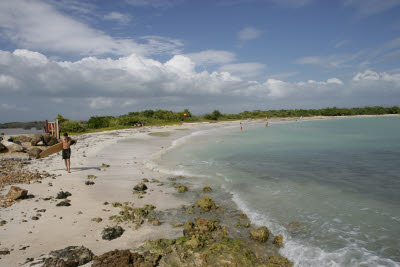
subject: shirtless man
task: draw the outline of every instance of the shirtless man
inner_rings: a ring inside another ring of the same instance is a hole
[[[68,138],[68,133],[64,133],[64,135],[61,139],[61,140],[63,144],[62,157],[65,160],[66,170],[69,174],[70,172],[70,162],[71,150],[70,148],[72,139],[69,136]]]

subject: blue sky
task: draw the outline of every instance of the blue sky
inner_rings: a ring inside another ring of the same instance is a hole
[[[400,0],[231,0],[209,1],[179,0],[150,0],[90,1],[66,0],[8,1],[0,2],[0,115],[0,121],[20,121],[52,119],[58,112],[73,119],[86,119],[93,115],[116,115],[147,108],[180,110],[187,107],[197,114],[208,112],[216,108],[224,112],[239,112],[245,110],[285,108],[317,108],[331,106],[400,105]]]

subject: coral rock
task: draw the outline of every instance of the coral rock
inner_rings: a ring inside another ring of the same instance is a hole
[[[251,229],[250,232],[250,237],[255,240],[262,242],[266,242],[269,236],[269,231],[267,227],[263,226],[264,227],[255,228]]]

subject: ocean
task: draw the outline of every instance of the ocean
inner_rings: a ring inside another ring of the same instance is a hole
[[[280,234],[284,236],[285,245],[279,252],[300,266],[400,266],[400,117],[369,117],[319,120],[302,120],[270,123],[270,127],[265,127],[263,123],[245,123],[243,131],[239,130],[239,125],[209,129],[198,131],[175,141],[168,151],[155,160],[153,164],[161,171],[173,174],[197,177],[201,183],[228,192],[232,199],[249,217],[253,225],[266,225],[274,235]]]

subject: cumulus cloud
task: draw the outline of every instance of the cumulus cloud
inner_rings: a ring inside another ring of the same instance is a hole
[[[114,11],[109,13],[105,15],[104,14],[104,19],[107,20],[115,21],[121,24],[127,24],[129,23],[131,19],[129,15],[123,14],[119,12]]]
[[[34,1],[22,0],[20,1],[0,1],[0,29],[2,34],[18,46],[36,50],[66,53],[75,53],[83,55],[100,55],[104,54],[123,55],[127,55],[133,53],[148,55],[160,53],[175,53],[182,45],[181,41],[168,38],[147,38],[136,40],[129,38],[115,38],[105,33],[62,13],[48,3],[43,1]]]
[[[255,39],[259,37],[262,33],[262,31],[252,27],[246,27],[238,32],[238,39],[242,41],[245,41]]]
[[[235,60],[236,58],[235,54],[231,52],[222,50],[204,50],[206,51],[202,51],[195,53],[184,54],[188,57],[198,65],[206,65],[204,66],[219,64],[224,64],[229,63]]]
[[[376,72],[369,70],[357,73],[352,79],[346,81],[333,77],[324,81],[310,80],[306,81],[290,82],[275,78],[269,78],[264,82],[248,81],[240,74],[235,74],[238,70],[245,69],[245,65],[232,64],[213,72],[197,71],[195,62],[189,57],[184,55],[176,55],[166,62],[161,62],[141,55],[133,54],[115,59],[107,58],[86,57],[76,61],[56,61],[36,52],[25,50],[17,50],[13,52],[0,51],[0,99],[9,98],[8,105],[17,107],[24,97],[28,107],[35,111],[46,105],[45,113],[51,110],[50,103],[54,103],[54,110],[63,109],[74,116],[84,116],[81,114],[120,114],[127,109],[154,109],[159,108],[174,109],[178,107],[185,108],[192,108],[206,112],[215,108],[223,109],[230,107],[240,111],[245,107],[262,108],[267,103],[280,106],[300,103],[303,109],[307,103],[313,107],[317,105],[339,105],[345,101],[353,106],[362,103],[389,104],[400,97],[400,72]],[[254,63],[246,63],[248,68],[264,68]],[[36,104],[29,105],[34,99]]]

